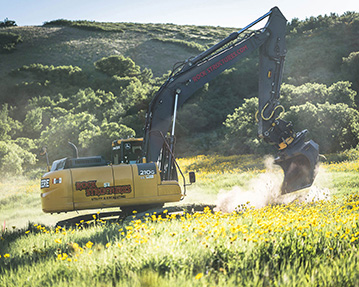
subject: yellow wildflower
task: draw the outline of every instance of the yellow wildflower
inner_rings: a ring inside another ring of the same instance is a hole
[[[86,247],[89,249],[91,249],[93,245],[94,244],[90,241],[89,241],[86,243]]]
[[[231,236],[230,241],[231,243],[235,241],[236,240],[238,236],[236,235],[232,237]]]
[[[195,279],[199,280],[200,279],[203,277],[203,273],[198,273],[195,277]]]

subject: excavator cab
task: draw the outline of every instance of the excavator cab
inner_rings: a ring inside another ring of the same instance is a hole
[[[141,159],[143,138],[131,138],[127,139],[124,139],[116,140],[112,142],[112,163],[115,164],[119,164],[123,163],[128,164],[140,163],[140,157]]]

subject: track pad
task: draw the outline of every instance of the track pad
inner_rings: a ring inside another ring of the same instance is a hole
[[[296,141],[283,151],[280,152],[278,156],[275,160],[275,163],[281,166],[284,172],[284,180],[281,187],[281,193],[284,194],[294,192],[294,191],[309,187],[311,186],[315,178],[316,174],[316,167],[318,163],[319,155],[319,146],[312,140],[304,142],[304,135],[303,137],[299,137]]]

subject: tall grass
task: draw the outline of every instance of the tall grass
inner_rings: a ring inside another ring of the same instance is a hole
[[[88,222],[83,222],[72,228],[56,228],[50,225],[32,223],[23,228],[2,230],[0,241],[0,286],[182,286],[279,286],[311,286],[315,285],[336,286],[356,286],[359,278],[358,264],[359,228],[359,193],[355,191],[350,193],[350,188],[332,185],[338,178],[355,180],[357,173],[349,169],[336,171],[340,164],[329,164],[324,167],[324,182],[339,195],[330,199],[315,202],[293,203],[286,205],[272,205],[256,209],[252,208],[250,203],[242,205],[240,209],[231,213],[211,212],[208,208],[202,213],[196,213],[149,215],[145,218],[136,218],[135,212],[131,220],[124,222],[104,221],[95,219]],[[215,181],[232,174],[218,170],[204,173],[200,180],[211,178]],[[257,170],[250,169],[245,172],[247,176],[253,178],[262,173]],[[6,201],[6,195],[1,199],[2,207],[7,206],[11,211],[10,200]],[[10,197],[12,187],[3,183],[2,188]],[[215,183],[209,182],[202,191],[215,187]],[[182,163],[191,164],[195,159],[183,159]],[[242,177],[244,186],[246,180]]]

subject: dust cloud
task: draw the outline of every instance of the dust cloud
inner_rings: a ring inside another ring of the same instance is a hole
[[[283,179],[283,175],[280,171],[281,169],[274,165],[274,160],[271,156],[267,158],[265,158],[266,172],[251,180],[246,188],[240,187],[234,187],[229,191],[220,191],[217,197],[215,211],[220,211],[226,213],[242,210],[245,208],[260,208],[272,204],[288,204],[295,201],[300,202],[313,202],[321,200],[328,200],[330,197],[329,190],[320,188],[314,185],[309,188],[283,195],[282,196],[280,190]]]

